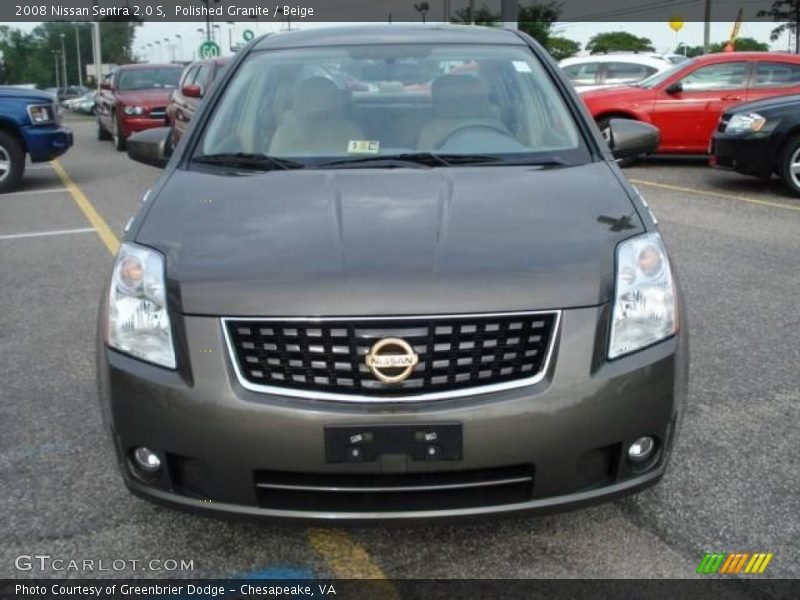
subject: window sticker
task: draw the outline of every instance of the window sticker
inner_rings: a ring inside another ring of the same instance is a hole
[[[348,144],[347,151],[350,154],[379,154],[379,141],[363,140],[350,140]]]
[[[531,73],[532,71],[529,64],[525,61],[512,61],[515,68],[517,72],[526,73]]]

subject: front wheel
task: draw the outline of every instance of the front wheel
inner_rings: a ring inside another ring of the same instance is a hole
[[[604,117],[596,121],[598,127],[604,140],[609,143],[611,138],[610,127],[610,121],[612,118],[617,119],[627,119],[627,117]],[[620,167],[626,167],[631,166],[639,160],[639,157],[632,157],[634,158],[619,159],[617,162]]]
[[[122,127],[119,121],[118,117],[114,116],[112,119],[113,128],[112,135],[114,143],[116,150],[120,151],[124,151],[126,147],[126,141],[122,131]]]
[[[795,196],[800,196],[800,136],[795,136],[788,141],[784,147],[779,158],[778,173],[784,183]]]
[[[24,172],[25,164],[25,154],[22,145],[18,139],[12,135],[4,131],[0,131],[0,193],[10,192],[18,186]]]

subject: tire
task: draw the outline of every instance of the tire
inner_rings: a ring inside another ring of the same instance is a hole
[[[125,150],[126,146],[126,141],[122,133],[121,129],[121,125],[118,118],[115,115],[112,119],[113,127],[112,133],[112,137],[114,144],[115,149],[120,152]]]
[[[101,123],[99,117],[97,120],[97,139],[101,141],[107,141],[113,139],[109,132],[105,129]]]
[[[794,136],[787,141],[779,157],[778,173],[784,184],[795,196],[800,196],[800,136]]]
[[[24,173],[25,165],[25,153],[22,144],[16,137],[5,131],[0,131],[0,193],[6,193],[11,191],[18,186]]]
[[[597,125],[600,130],[603,137],[607,143],[610,138],[609,128],[611,119],[625,119],[632,120],[627,117],[617,116],[611,116],[599,119],[596,121]],[[639,157],[632,158],[622,159],[617,161],[618,165],[623,168],[634,165],[639,159]]]

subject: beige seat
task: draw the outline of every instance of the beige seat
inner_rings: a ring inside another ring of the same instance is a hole
[[[455,132],[467,126],[488,127],[510,133],[499,117],[499,110],[491,103],[488,90],[483,80],[472,75],[445,75],[438,78],[433,82],[431,90],[433,105],[433,117],[423,125],[419,135],[417,149],[422,150],[436,150]]]
[[[339,155],[346,154],[349,140],[363,140],[364,136],[360,126],[353,121],[346,118],[347,93],[341,90],[327,78],[316,76],[300,81],[294,89],[292,108],[287,114],[285,120],[276,130],[270,145],[269,153],[276,156],[295,155]]]

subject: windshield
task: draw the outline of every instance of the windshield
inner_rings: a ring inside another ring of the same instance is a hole
[[[134,90],[160,88],[176,88],[180,79],[182,69],[178,68],[138,68],[136,69],[129,69],[120,71],[117,89],[122,90]]]
[[[663,71],[655,74],[635,84],[646,89],[650,89],[654,87],[669,78],[676,73],[684,69],[688,66],[689,62],[684,60]]]
[[[227,155],[267,156],[293,160],[293,167],[320,165],[325,158],[332,164],[362,164],[390,156],[419,160],[422,153],[452,156],[475,155],[549,158],[548,162],[585,162],[590,158],[577,131],[574,119],[543,68],[526,48],[508,46],[454,45],[438,46],[405,44],[263,51],[253,54],[239,69],[212,116],[194,158]],[[435,162],[428,155],[424,160],[432,166],[467,164],[463,160]]]

